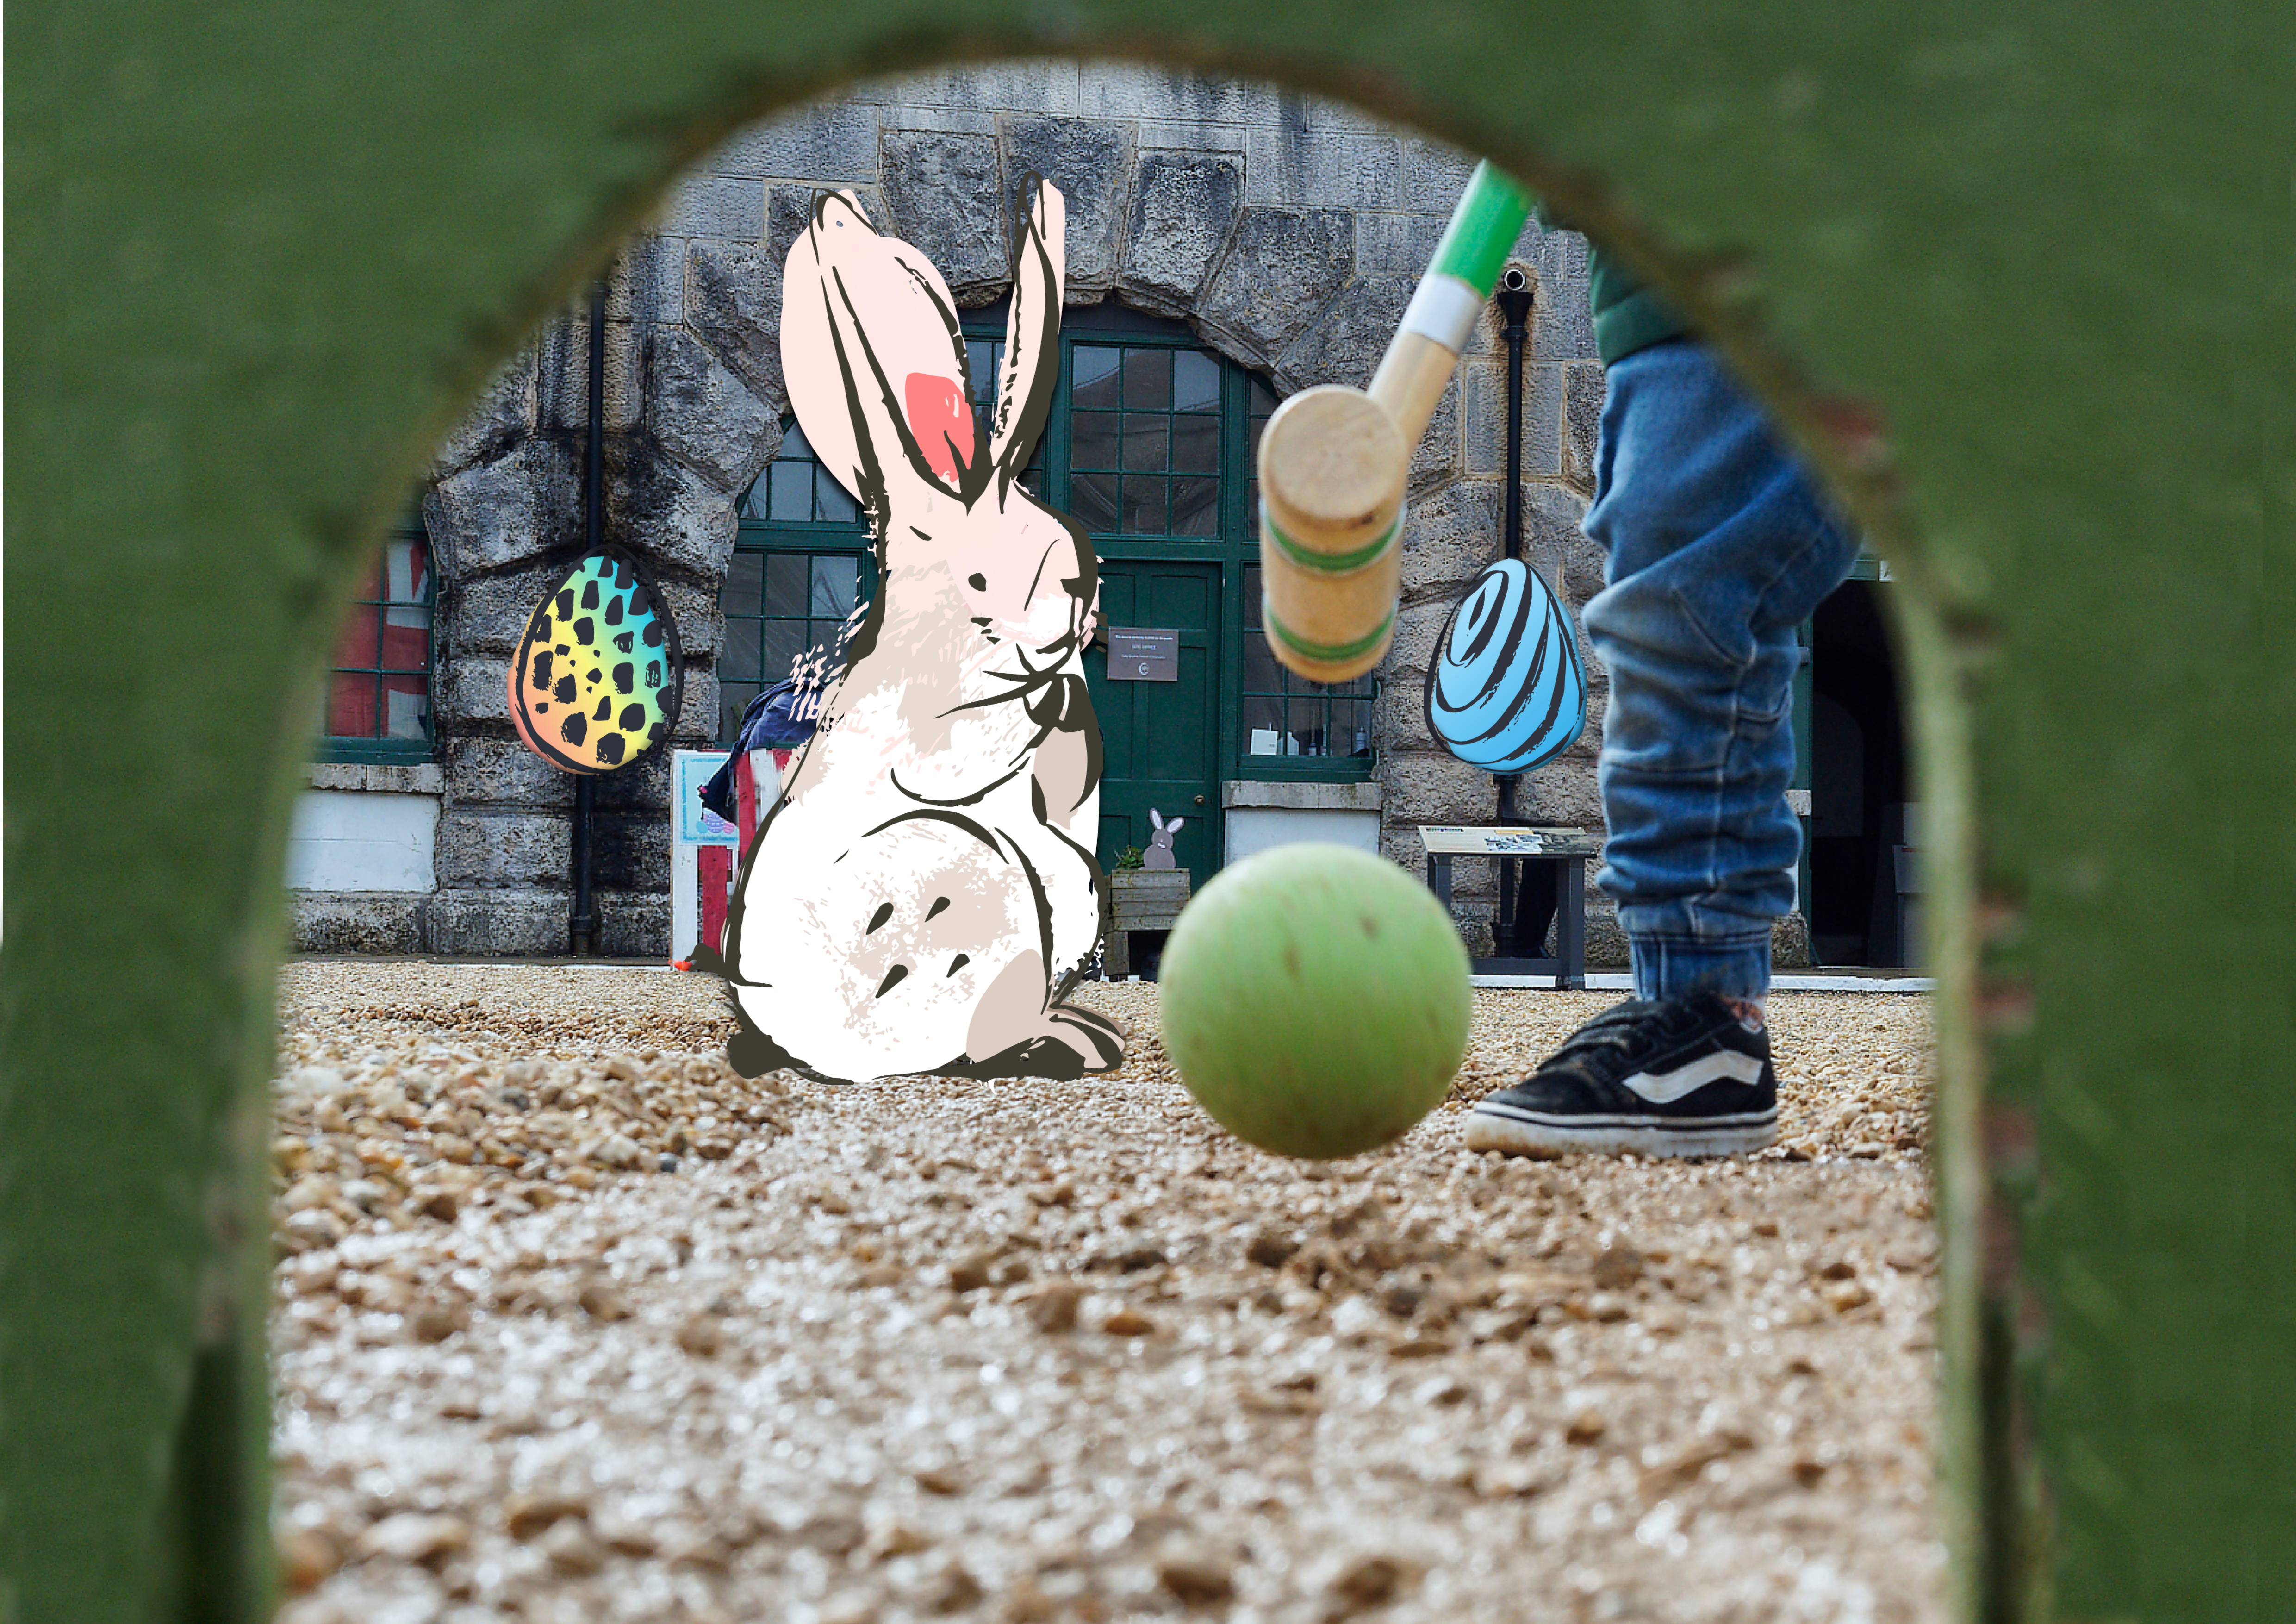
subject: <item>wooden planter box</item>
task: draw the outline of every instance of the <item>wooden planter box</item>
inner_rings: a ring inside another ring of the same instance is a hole
[[[1109,874],[1113,917],[1103,961],[1103,973],[1111,980],[1131,974],[1130,931],[1170,930],[1191,895],[1191,875],[1185,868],[1169,870],[1119,870]]]

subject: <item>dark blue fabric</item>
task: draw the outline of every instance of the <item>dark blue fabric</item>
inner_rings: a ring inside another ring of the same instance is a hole
[[[797,719],[793,713],[800,703],[814,697],[817,690],[800,690],[793,680],[786,679],[760,692],[745,709],[736,740],[726,762],[701,790],[702,807],[728,822],[737,822],[734,787],[735,767],[742,754],[754,750],[794,748],[809,741],[816,728],[813,719]]]
[[[1586,605],[1583,623],[1611,681],[1598,773],[1608,831],[1601,888],[1619,902],[1640,998],[1673,997],[1707,986],[1727,997],[1760,997],[1768,988],[1770,925],[1791,907],[1801,832],[1784,799],[1796,759],[1791,727],[1792,683],[1800,658],[1796,628],[1847,576],[1858,546],[1757,404],[1702,344],[1679,338],[1639,349],[1610,367],[1597,461],[1597,492],[1583,529],[1608,551],[1607,587]]]

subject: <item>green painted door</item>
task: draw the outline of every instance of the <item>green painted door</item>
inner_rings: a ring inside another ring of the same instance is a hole
[[[1086,652],[1086,675],[1104,743],[1098,857],[1110,868],[1123,848],[1150,846],[1152,807],[1167,819],[1185,818],[1175,842],[1176,865],[1188,869],[1200,887],[1219,865],[1223,849],[1217,766],[1220,566],[1213,562],[1103,560],[1101,603],[1106,624],[1118,627],[1168,628],[1178,632],[1178,681],[1109,681],[1104,641]]]

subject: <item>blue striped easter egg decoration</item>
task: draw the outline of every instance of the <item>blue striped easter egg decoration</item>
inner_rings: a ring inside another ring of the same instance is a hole
[[[1577,739],[1586,721],[1586,678],[1569,612],[1540,576],[1520,560],[1506,559],[1488,566],[1453,610],[1440,636],[1425,684],[1425,711],[1430,730],[1457,759],[1494,774],[1529,771],[1557,756]]]

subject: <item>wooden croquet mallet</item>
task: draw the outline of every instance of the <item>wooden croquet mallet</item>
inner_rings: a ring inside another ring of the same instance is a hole
[[[1325,684],[1349,680],[1375,667],[1391,644],[1399,588],[1401,536],[1409,462],[1532,206],[1526,192],[1487,161],[1478,165],[1366,391],[1330,385],[1313,387],[1283,401],[1263,431],[1259,455],[1263,625],[1270,645],[1286,668]]]

